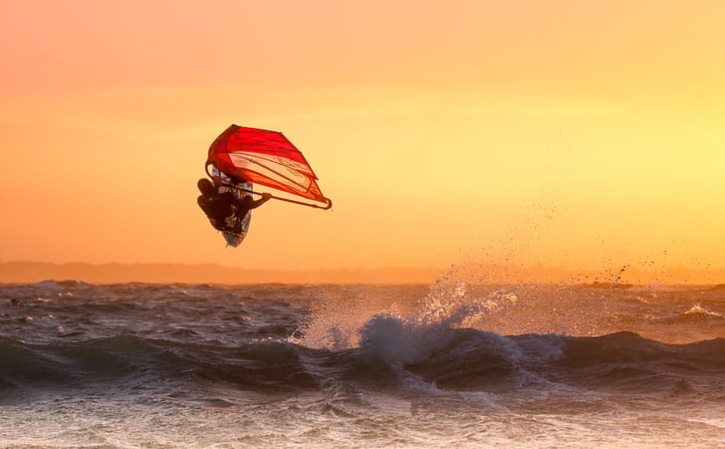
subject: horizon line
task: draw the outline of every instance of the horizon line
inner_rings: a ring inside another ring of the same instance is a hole
[[[725,269],[713,268],[695,268],[682,265],[654,270],[628,266],[624,269],[575,269],[559,266],[543,266],[539,264],[506,265],[493,263],[459,264],[446,267],[416,266],[349,267],[296,269],[254,268],[229,266],[214,262],[197,263],[177,262],[64,262],[0,261],[0,283],[25,283],[49,280],[73,280],[101,284],[130,282],[153,283],[207,283],[231,285],[275,283],[290,284],[327,283],[338,284],[430,284],[445,276],[453,279],[485,284],[529,283],[641,285],[646,284],[691,285],[716,285],[725,283]]]

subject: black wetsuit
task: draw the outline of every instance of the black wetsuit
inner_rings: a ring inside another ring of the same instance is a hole
[[[216,189],[205,188],[197,199],[198,204],[207,216],[215,229],[227,232],[240,233],[243,220],[249,211],[265,203],[268,200],[264,198],[254,201],[250,196],[245,196],[240,199],[230,192],[219,193]]]

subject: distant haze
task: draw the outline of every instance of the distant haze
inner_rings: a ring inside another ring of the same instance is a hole
[[[447,269],[431,267],[392,267],[372,269],[358,268],[295,270],[280,270],[248,269],[222,266],[217,264],[98,264],[76,263],[60,264],[29,262],[0,262],[0,283],[23,283],[50,280],[76,280],[93,283],[124,283],[122,282],[245,284],[274,283],[298,284],[320,283],[415,284],[432,284],[438,279],[484,283],[533,283],[600,284],[614,286],[632,284],[725,284],[725,270],[678,269],[654,271],[645,271],[636,269],[595,272],[575,271],[553,267],[458,266]]]

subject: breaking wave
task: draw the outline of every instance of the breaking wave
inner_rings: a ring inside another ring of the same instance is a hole
[[[659,291],[528,286],[476,286],[459,282],[435,284],[433,288],[411,287],[262,286],[239,288],[206,286],[125,284],[98,286],[69,281],[2,287],[6,301],[0,305],[0,390],[3,398],[44,389],[143,389],[160,392],[191,388],[223,388],[262,393],[346,387],[407,389],[436,394],[461,391],[512,393],[528,387],[538,391],[576,388],[627,390],[643,392],[697,392],[701,377],[725,373],[725,340],[721,337],[723,300],[718,296],[704,304],[692,305],[689,293],[669,297]],[[705,329],[712,337],[678,344],[678,338],[701,335]]]
[[[161,389],[170,382],[201,384],[212,382],[252,391],[315,389],[334,383],[382,384],[401,387],[417,381],[444,389],[498,391],[520,388],[524,384],[544,384],[554,382],[564,385],[597,388],[621,388],[652,391],[680,387],[689,374],[725,371],[725,339],[720,338],[686,345],[669,345],[646,339],[631,333],[620,333],[597,337],[572,337],[534,334],[508,337],[471,329],[417,327],[391,316],[376,316],[365,324],[359,348],[335,351],[307,348],[293,343],[277,341],[255,341],[232,347],[222,345],[192,344],[145,338],[128,335],[76,342],[35,345],[8,338],[0,338],[0,389],[44,387],[65,389],[107,385],[131,387],[154,386]]]

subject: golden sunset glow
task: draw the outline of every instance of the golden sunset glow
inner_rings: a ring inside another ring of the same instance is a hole
[[[332,1],[208,2],[3,2],[0,15],[0,144],[2,148],[0,261],[213,263],[259,269],[309,269],[351,267],[439,267],[470,256],[490,262],[514,261],[593,270],[622,264],[725,268],[725,2],[604,2],[559,0],[507,2],[336,2]],[[197,187],[210,142],[231,123],[283,132],[305,155],[319,177],[321,190],[335,202],[327,212],[272,202],[254,212],[250,234],[239,249],[228,249],[196,205]]]

